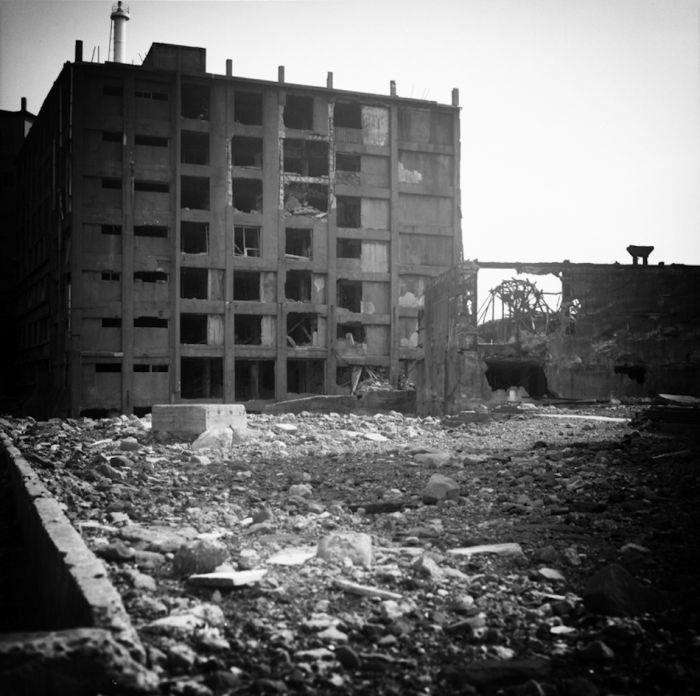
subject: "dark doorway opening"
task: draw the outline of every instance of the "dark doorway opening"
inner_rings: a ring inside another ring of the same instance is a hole
[[[545,374],[542,365],[534,361],[498,359],[486,359],[487,368],[486,375],[487,380],[492,390],[507,390],[511,387],[522,386],[532,398],[539,399],[550,395],[548,388]]]

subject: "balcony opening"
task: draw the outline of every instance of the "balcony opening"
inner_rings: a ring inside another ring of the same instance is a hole
[[[261,292],[260,289],[260,272],[235,270],[233,281],[233,299],[243,301],[260,301]]]
[[[181,397],[185,399],[220,399],[223,395],[223,358],[206,358],[184,357],[181,360]]]
[[[105,142],[116,142],[121,144],[123,141],[123,135],[121,131],[102,131],[102,140]]]
[[[324,360],[313,360],[291,359],[287,361],[287,389],[288,393],[302,394],[324,394],[325,374]]]
[[[101,233],[107,235],[112,235],[117,236],[122,234],[122,229],[121,225],[107,224],[102,224],[101,227]]]
[[[313,98],[304,96],[293,95],[287,94],[283,115],[284,125],[289,128],[304,130],[311,130],[313,127]]]
[[[285,285],[285,298],[288,300],[303,302],[311,302],[311,287],[312,283],[311,272],[306,271],[291,270],[287,271]]]
[[[263,142],[261,138],[234,136],[231,141],[231,146],[233,165],[243,167],[262,168],[263,148]]]
[[[209,165],[209,137],[208,133],[204,133],[188,131],[181,131],[181,162],[186,164]]]
[[[361,197],[337,196],[337,226],[347,228],[361,228]]]
[[[337,324],[337,338],[344,339],[351,344],[366,342],[366,331],[364,326],[359,322],[350,322],[346,323]]]
[[[169,101],[169,96],[167,92],[154,91],[152,90],[136,89],[134,93],[136,98],[152,100],[153,101]]]
[[[247,125],[262,125],[262,94],[251,92],[235,92],[234,99],[234,120],[239,123]]]
[[[121,328],[122,324],[121,318],[117,317],[109,317],[105,318],[102,318],[101,323],[102,328]]]
[[[135,145],[154,147],[167,148],[168,146],[168,137],[139,134],[135,134]],[[119,139],[121,142],[121,133]]]
[[[122,183],[121,179],[117,178],[105,178],[107,177],[101,179],[101,184],[102,188],[107,189],[122,189]]]
[[[134,281],[139,281],[147,283],[167,282],[168,278],[168,274],[161,271],[136,271],[133,275]]]
[[[205,120],[209,120],[210,104],[210,94],[208,85],[189,84],[182,84],[181,101],[181,115],[186,118]]]
[[[296,215],[305,215],[320,218],[325,218],[328,208],[328,186],[321,184],[313,184],[302,182],[289,182],[284,185],[284,209],[287,214]]]
[[[361,170],[361,156],[359,155],[343,153],[336,153],[336,170],[344,172],[359,173]]]
[[[328,142],[318,140],[284,139],[284,171],[310,177],[328,176]]]
[[[186,209],[190,209],[209,210],[210,204],[209,200],[210,196],[209,185],[209,179],[204,177],[181,176],[181,208]]]
[[[180,278],[180,297],[184,299],[208,299],[208,279],[209,273],[207,268],[196,268],[182,267]]]
[[[360,129],[362,128],[362,111],[361,104],[354,102],[336,102],[334,109],[334,125],[337,127]]]
[[[287,342],[291,347],[316,345],[318,341],[318,319],[316,314],[289,313],[287,316]]]
[[[362,282],[342,279],[337,281],[337,306],[344,308],[352,312],[357,313],[361,313],[362,293]]]
[[[312,256],[312,229],[290,228],[286,228],[285,233],[285,254],[287,258],[296,259],[310,259]]]
[[[262,339],[262,316],[258,315],[236,314],[234,321],[235,333],[235,337],[234,341],[236,345],[261,345]]]
[[[234,207],[236,211],[250,213],[262,213],[262,200],[263,190],[262,181],[258,179],[253,179],[233,178],[233,189]]]
[[[180,314],[180,344],[207,344],[207,314]]]
[[[167,364],[151,364],[137,363],[133,365],[133,372],[139,372],[146,373],[150,372],[157,373],[155,372],[167,373],[169,369]]]
[[[183,221],[180,228],[181,234],[181,252],[191,254],[205,254],[208,250],[208,223]]]
[[[234,256],[243,256],[260,257],[260,227],[250,226],[234,226]]]
[[[168,328],[168,320],[160,317],[150,316],[142,316],[134,318],[133,326],[137,328]]]
[[[123,90],[121,85],[105,84],[103,87],[103,94],[106,96],[120,97],[123,96]]]
[[[275,395],[275,364],[273,360],[235,360],[235,401],[247,401],[257,399],[272,399]]]
[[[119,281],[121,276],[121,272],[111,271],[102,271],[101,274],[101,280],[106,281]]]
[[[136,236],[156,238],[163,238],[167,239],[168,235],[168,227],[161,225],[134,225],[134,235]]]
[[[169,193],[170,188],[168,182],[147,181],[141,180],[134,181],[134,190],[141,192]]]
[[[121,363],[95,363],[95,373],[121,373],[122,369]]]
[[[348,238],[337,238],[336,243],[336,252],[337,258],[357,259],[361,258],[362,245],[361,240]]]

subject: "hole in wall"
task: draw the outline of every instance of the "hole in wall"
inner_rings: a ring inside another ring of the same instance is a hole
[[[625,374],[632,380],[639,384],[644,384],[646,375],[646,367],[642,365],[632,365],[625,364],[621,365],[614,366],[614,374]]]
[[[549,395],[546,377],[542,365],[534,361],[486,359],[487,369],[485,375],[491,390],[507,390],[511,387],[522,386],[532,398],[539,399]]]

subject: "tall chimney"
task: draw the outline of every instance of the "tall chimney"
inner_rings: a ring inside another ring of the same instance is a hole
[[[112,5],[111,19],[113,23],[113,62],[123,63],[124,59],[126,39],[126,23],[130,18],[129,7],[122,4],[121,0],[119,0],[116,5]]]

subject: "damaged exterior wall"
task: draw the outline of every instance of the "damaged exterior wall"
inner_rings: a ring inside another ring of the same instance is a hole
[[[452,413],[473,408],[476,399],[488,400],[493,394],[486,378],[487,360],[498,359],[530,371],[533,365],[542,371],[548,396],[569,399],[606,399],[647,396],[659,393],[700,395],[700,310],[693,291],[700,283],[700,268],[680,265],[638,266],[558,263],[498,264],[463,262],[435,280],[426,290],[421,329],[425,358],[419,371],[417,402],[420,414]],[[475,314],[478,267],[516,268],[521,273],[558,275],[562,282],[562,305],[549,333],[533,336],[524,335],[519,342],[480,343]]]

